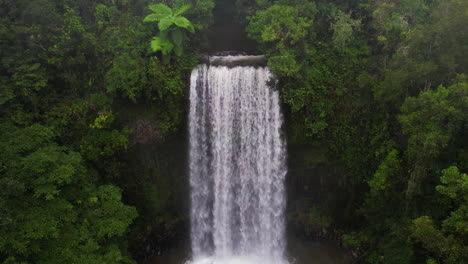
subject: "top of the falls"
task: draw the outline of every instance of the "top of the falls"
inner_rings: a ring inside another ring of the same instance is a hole
[[[225,66],[229,67],[244,66],[250,66],[259,67],[266,66],[267,62],[267,58],[263,55],[245,55],[247,54],[232,55],[232,53],[228,53],[224,54],[205,55],[201,56],[201,62],[207,64],[211,66]]]

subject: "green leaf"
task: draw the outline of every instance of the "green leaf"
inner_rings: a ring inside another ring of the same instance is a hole
[[[163,64],[168,64],[170,61],[171,55],[169,54],[163,54],[162,58]]]
[[[167,30],[170,26],[174,24],[174,17],[170,16],[171,17],[166,17],[161,19],[158,25],[159,29],[162,31]]]
[[[193,25],[191,23],[187,28],[188,31],[193,34],[195,33],[195,29]]]
[[[155,14],[149,14],[151,15],[146,16],[143,21],[144,22],[150,22],[159,21],[161,19],[159,15]]]
[[[164,54],[168,54],[172,50],[174,46],[168,39],[160,37],[154,37],[152,41],[151,42],[151,47],[154,53],[155,52],[160,51]]]
[[[187,29],[192,25],[190,21],[184,17],[176,17],[174,20],[174,22],[177,26]]]
[[[161,50],[162,48],[161,39],[158,37],[154,37],[152,41],[151,42],[151,48],[153,52],[156,52]]]
[[[188,11],[191,7],[191,5],[189,4],[185,5],[184,5],[179,8],[175,13],[175,16],[178,16],[183,14]]]
[[[181,46],[175,46],[173,50],[175,51],[173,52],[177,55],[175,56],[181,56],[183,53],[183,47]]]
[[[176,30],[171,31],[171,39],[175,46],[182,46],[183,41],[184,37],[183,33],[180,29],[176,29]]]
[[[144,22],[148,22],[159,21],[158,26],[160,32],[151,42],[151,49],[155,52],[161,51],[165,55],[169,55],[172,51],[179,57],[183,52],[183,44],[187,37],[185,32],[181,28],[185,29],[191,33],[195,33],[195,26],[186,18],[180,15],[191,9],[191,5],[184,5],[174,10],[174,13],[171,8],[163,4],[157,4],[155,5],[150,5],[150,9],[156,13],[147,16],[144,20]]]
[[[159,37],[163,39],[168,39],[169,37],[169,33],[171,32],[167,31],[161,31],[160,33],[159,31],[158,37]]]
[[[164,55],[167,55],[168,54],[173,50],[174,46],[169,40],[164,39],[162,43],[163,43],[162,48],[161,50]]]
[[[155,5],[150,5],[149,7],[155,14],[159,16],[159,19],[161,19],[168,16],[172,16],[172,9],[167,6],[163,4],[153,4]]]

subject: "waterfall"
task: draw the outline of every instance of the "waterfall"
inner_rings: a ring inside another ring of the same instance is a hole
[[[189,160],[191,195],[191,242],[193,263],[225,264],[232,263],[284,264],[285,238],[284,216],[285,200],[284,179],[286,174],[285,153],[285,143],[281,134],[282,118],[278,91],[269,87],[268,83],[272,76],[267,67],[242,66],[230,67],[219,65],[202,64],[193,70],[191,77],[190,98],[189,129],[190,143]],[[242,60],[250,56],[225,56],[223,60]],[[210,60],[220,60],[212,56]]]

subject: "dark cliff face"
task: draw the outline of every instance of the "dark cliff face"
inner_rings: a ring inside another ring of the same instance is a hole
[[[185,133],[187,129],[185,121],[176,133],[164,134],[161,129],[161,121],[154,106],[150,104],[142,104],[136,105],[122,104],[121,118],[131,132],[127,151],[123,155],[121,162],[125,165],[120,173],[124,176],[119,182],[122,189],[125,203],[136,206],[139,216],[134,222],[129,231],[129,247],[133,258],[142,263],[151,256],[161,254],[173,247],[189,242],[188,220],[189,216],[189,189],[188,174],[186,169],[188,144]]]
[[[288,231],[292,234],[299,236],[317,239],[326,239],[339,240],[340,235],[332,231],[341,224],[337,216],[342,209],[339,208],[340,199],[342,198],[338,190],[340,176],[342,172],[338,166],[332,161],[328,160],[326,156],[326,146],[318,145],[313,146],[295,145],[288,145],[288,172],[286,180],[287,196],[287,211]]]
[[[173,247],[184,245],[189,242],[189,230],[188,226],[189,214],[189,193],[188,174],[186,169],[187,159],[187,143],[182,135],[160,141],[150,142],[153,133],[147,133],[151,130],[148,121],[135,121],[146,124],[138,127],[134,135],[136,139],[130,147],[126,157],[126,163],[127,167],[125,173],[128,177],[124,193],[126,202],[136,206],[139,213],[139,217],[131,228],[132,235],[130,249],[134,258],[140,263],[152,256],[161,254]]]
[[[242,25],[238,16],[234,0],[217,0],[214,10],[214,24],[209,28],[207,33],[208,37],[209,47],[205,52],[230,51],[240,51],[252,54],[257,51],[257,46],[256,42],[248,38],[244,25]]]

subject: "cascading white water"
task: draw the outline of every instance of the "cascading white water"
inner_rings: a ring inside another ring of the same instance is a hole
[[[211,66],[204,64],[194,69],[191,76],[189,125],[190,141],[191,229],[192,263],[222,264],[241,263],[270,264],[286,264],[284,257],[285,240],[284,219],[285,196],[284,191],[284,179],[286,174],[285,155],[285,144],[281,134],[282,118],[278,92],[267,85],[271,75],[267,67],[257,67],[247,66],[241,67]],[[227,56],[221,59],[226,60],[244,58]]]

